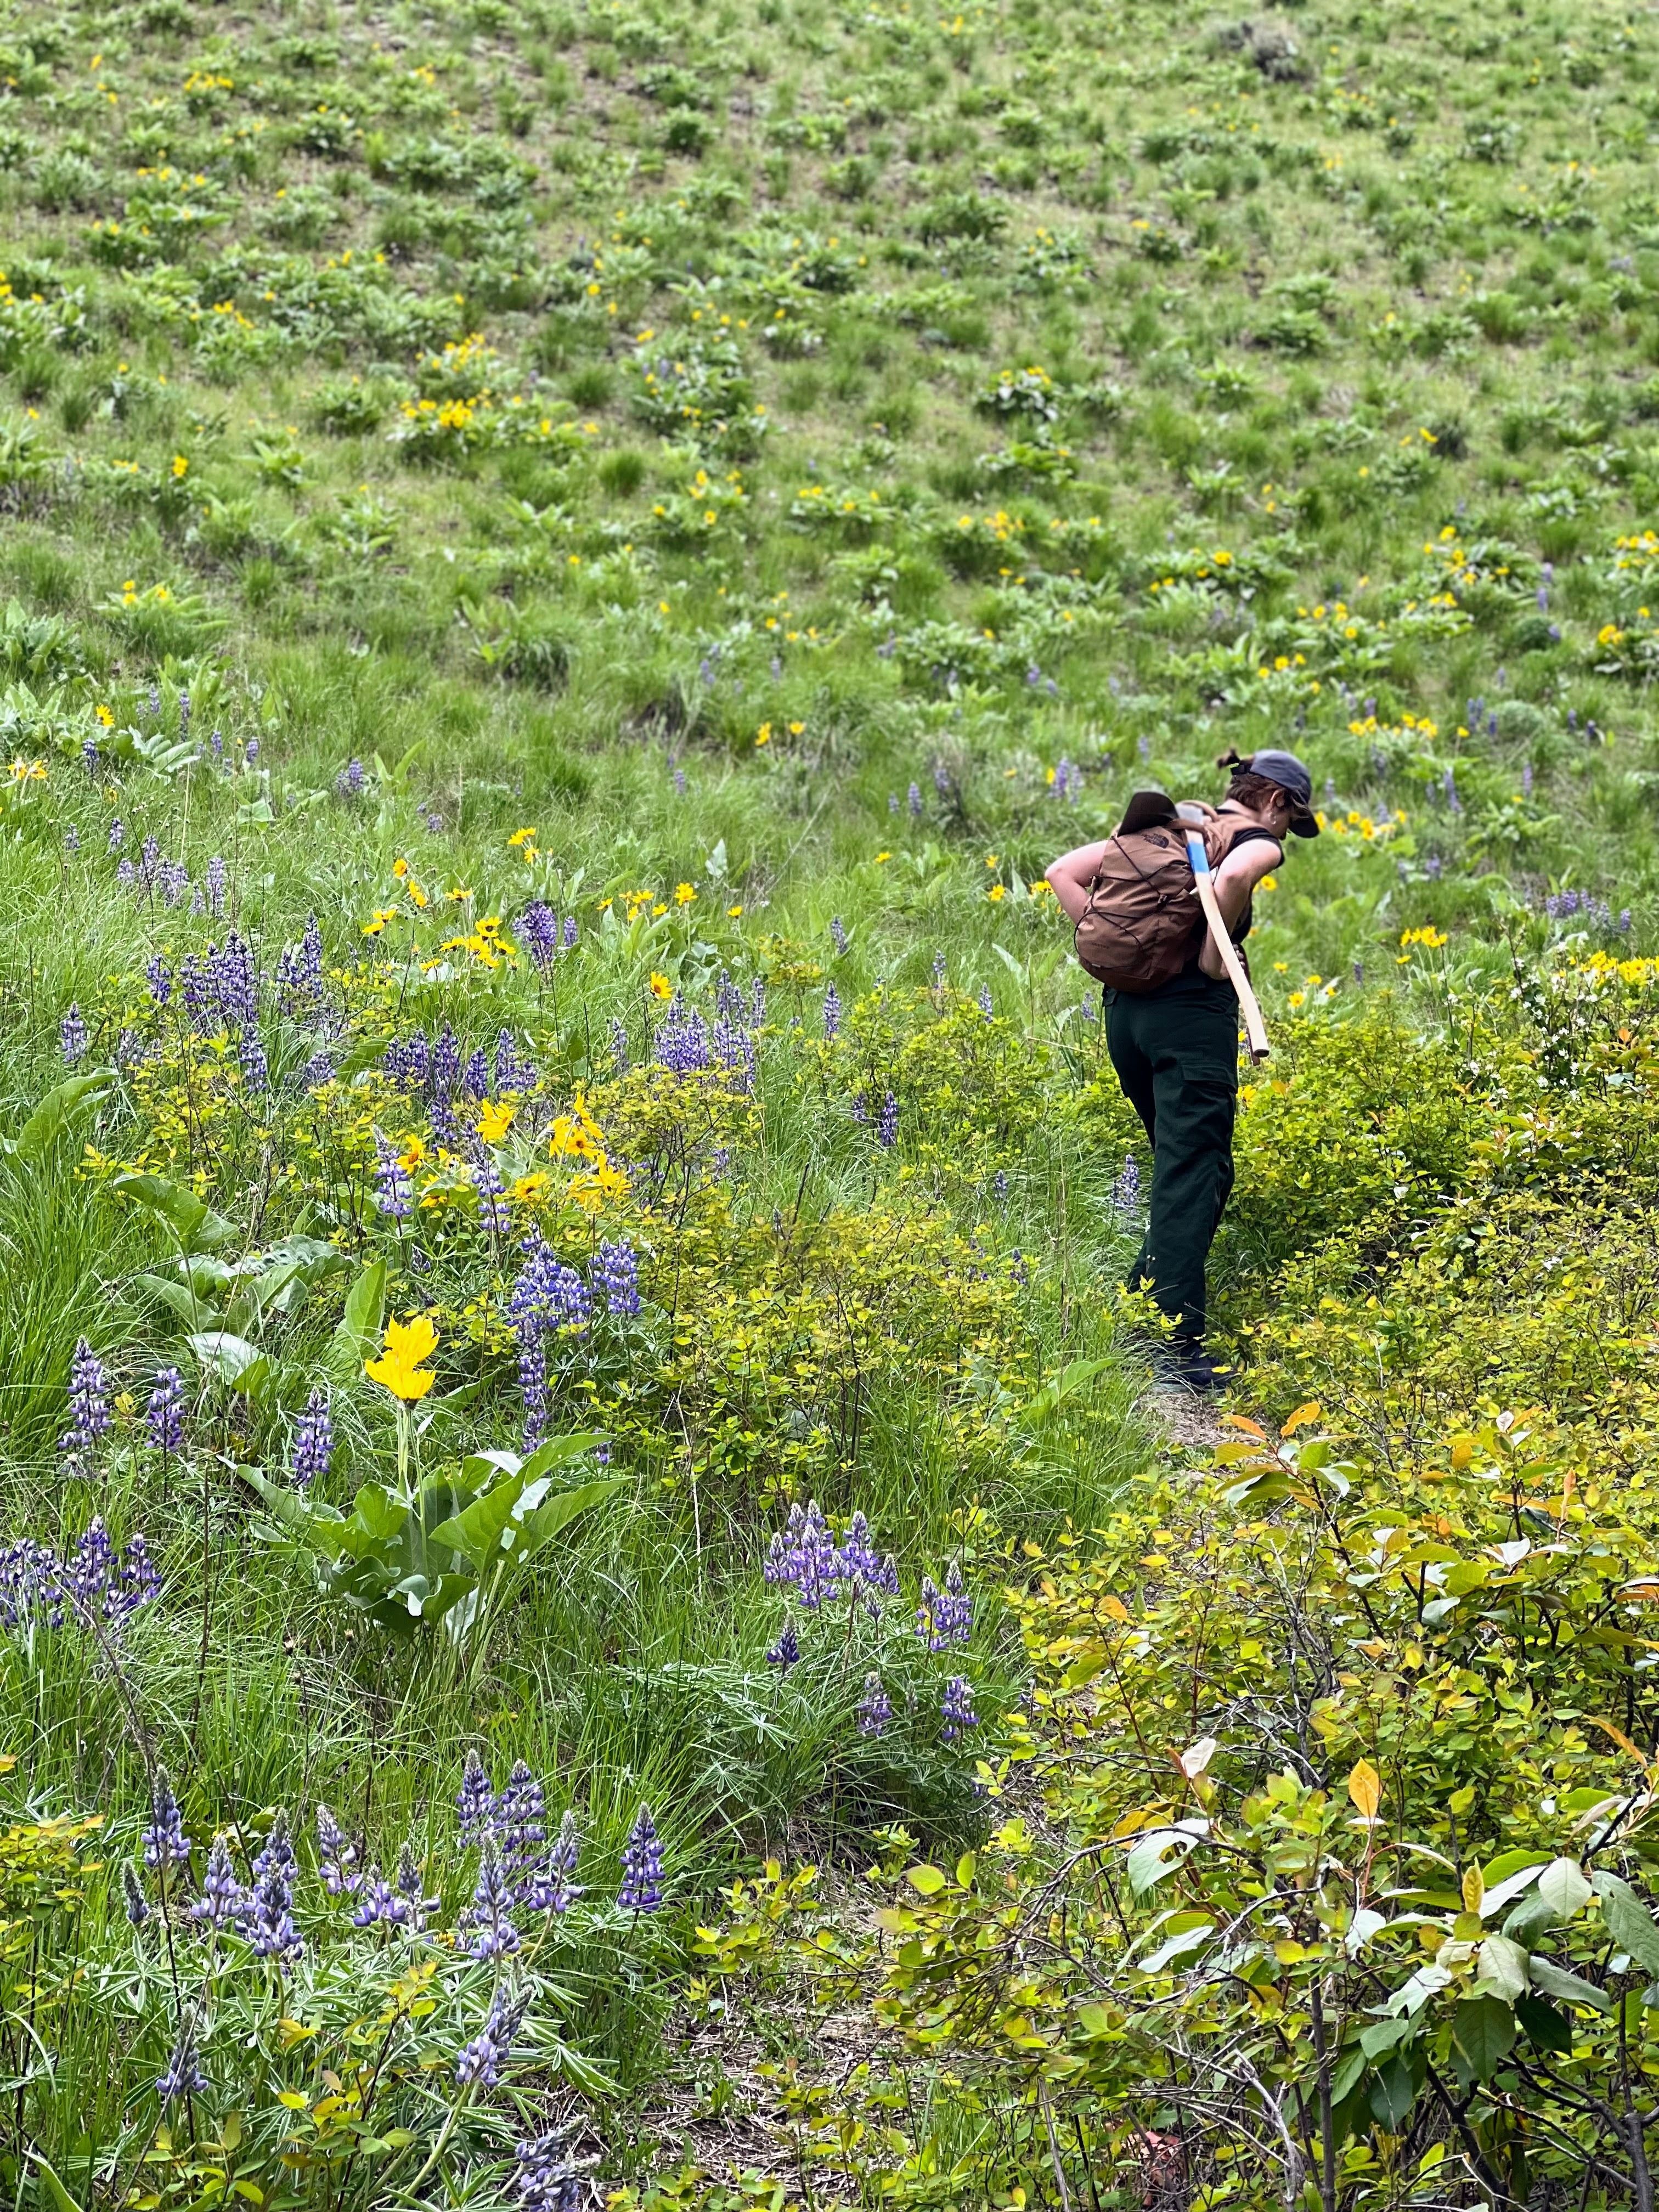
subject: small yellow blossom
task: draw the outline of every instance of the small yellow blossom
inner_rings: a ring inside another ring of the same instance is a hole
[[[668,978],[659,972],[653,971],[650,975],[648,987],[651,995],[660,1000],[666,1001],[673,997],[674,987]]]
[[[392,1320],[385,1329],[382,1352],[378,1359],[365,1364],[365,1372],[401,1401],[410,1404],[424,1397],[433,1387],[436,1377],[425,1364],[434,1356],[440,1339],[429,1316],[422,1314],[406,1322]]]

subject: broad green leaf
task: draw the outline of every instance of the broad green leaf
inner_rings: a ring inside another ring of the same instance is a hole
[[[1137,1895],[1143,1894],[1164,1877],[1181,1866],[1200,1838],[1190,1830],[1164,1828],[1151,1832],[1137,1842],[1127,1856],[1127,1869],[1131,1887]]]
[[[347,1296],[343,1316],[331,1337],[325,1357],[324,1366],[331,1379],[343,1386],[355,1382],[380,1343],[386,1271],[384,1259],[376,1258],[363,1267]]]
[[[1477,1987],[1493,1996],[1511,2003],[1526,1988],[1528,1978],[1528,1954],[1521,1945],[1499,1934],[1485,1936],[1480,1944]]]
[[[947,1886],[947,1876],[939,1869],[931,1865],[921,1865],[908,1869],[906,1878],[919,1894],[927,1897],[937,1894]]]
[[[1510,2005],[1492,1996],[1479,1996],[1459,2002],[1453,2012],[1454,2059],[1468,2081],[1482,2081],[1489,2080],[1511,2049],[1517,2032],[1515,2015]]]
[[[1571,2022],[1553,2006],[1534,1994],[1528,1993],[1517,1997],[1515,2003],[1516,2014],[1529,2040],[1540,2050],[1563,2054],[1571,2052],[1574,2042]]]
[[[1214,1922],[1205,1917],[1196,1924],[1182,1929],[1170,1936],[1152,1953],[1136,1963],[1143,1973],[1156,1973],[1170,1963],[1201,1946],[1213,1930]]]
[[[190,1334],[186,1341],[205,1372],[252,1396],[269,1372],[269,1361],[258,1346],[224,1329]]]
[[[1331,2081],[1331,2098],[1334,2105],[1340,2105],[1352,2091],[1367,2063],[1366,2054],[1357,2045],[1341,2056]]]
[[[1613,2009],[1612,1999],[1601,1990],[1534,1953],[1528,1960],[1529,1978],[1534,1988],[1563,2002],[1609,2014]]]
[[[502,1449],[488,1449],[465,1455],[461,1463],[460,1473],[462,1484],[470,1492],[480,1492],[504,1475],[516,1474],[521,1472],[523,1462],[520,1455]]]
[[[1659,1975],[1659,1929],[1649,1908],[1629,1884],[1609,1872],[1598,1872],[1592,1880],[1595,1893],[1601,1898],[1604,1921],[1614,1942],[1649,1975]]]
[[[210,1303],[194,1291],[187,1284],[173,1281],[149,1273],[140,1273],[134,1279],[136,1284],[165,1304],[191,1328],[201,1328],[204,1324],[216,1328],[222,1319]]]
[[[1374,2118],[1392,2132],[1399,2132],[1415,2100],[1419,2085],[1410,2065],[1403,2056],[1396,2053],[1375,2070],[1368,2096]]]
[[[549,1437],[522,1463],[522,1472],[527,1483],[611,1441],[606,1432],[574,1432]]]
[[[1561,1856],[1548,1863],[1538,1880],[1538,1897],[1559,1922],[1571,1921],[1592,1895],[1591,1886],[1576,1859]]]
[[[523,1473],[506,1477],[462,1510],[428,1531],[431,1539],[465,1555],[481,1572],[503,1550],[512,1550],[518,1531],[512,1527],[514,1510],[526,1485]]]
[[[626,1486],[626,1477],[602,1478],[552,1496],[526,1519],[522,1555],[527,1557],[544,1547],[573,1522]]]
[[[106,1071],[100,1070],[68,1077],[45,1093],[26,1120],[9,1149],[20,1159],[33,1162],[42,1157],[59,1134],[100,1103],[110,1079]]]
[[[132,1171],[113,1176],[110,1187],[137,1200],[169,1224],[185,1252],[216,1249],[232,1240],[236,1233],[234,1224],[213,1211],[204,1200],[166,1177],[150,1173]]]
[[[367,1483],[358,1489],[354,1502],[354,1516],[367,1533],[377,1541],[383,1541],[397,1534],[407,1519],[408,1506],[376,1483]]]
[[[30,2149],[28,2155],[37,2168],[44,2191],[54,2212],[80,2212],[80,2209],[53,2167],[40,2152]]]
[[[1482,1918],[1491,1918],[1537,1880],[1548,1858],[1547,1853],[1513,1851],[1501,1855],[1482,1869],[1486,1887],[1480,1906]]]
[[[1359,2039],[1360,2046],[1366,2058],[1376,2060],[1413,2034],[1413,2024],[1410,2020],[1402,2018],[1374,2022],[1361,2030]]]

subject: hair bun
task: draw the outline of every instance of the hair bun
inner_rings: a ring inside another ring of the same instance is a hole
[[[1215,764],[1218,769],[1231,768],[1237,771],[1249,770],[1252,757],[1241,757],[1235,747],[1217,757]]]

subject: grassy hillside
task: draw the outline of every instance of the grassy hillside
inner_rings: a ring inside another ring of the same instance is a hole
[[[1648,1913],[1655,1256],[1659,599],[1659,29],[1583,5],[1302,7],[1247,21],[1149,7],[464,4],[368,9],[139,3],[14,14],[0,29],[0,886],[1,1693],[5,2179],[34,2204],[668,2203],[1652,2204],[1641,2121],[1659,2066],[1659,1926]],[[1148,784],[1213,796],[1218,754],[1278,744],[1311,761],[1325,828],[1258,897],[1252,951],[1276,1054],[1249,1082],[1216,1304],[1244,1437],[1217,1482],[1160,1439],[1123,1273],[1147,1164],[1042,871]]]

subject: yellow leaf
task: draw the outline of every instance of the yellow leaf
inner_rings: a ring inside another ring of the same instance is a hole
[[[1462,1878],[1462,1895],[1467,1913],[1479,1917],[1485,1893],[1485,1884],[1481,1871],[1478,1866],[1472,1865],[1466,1869]]]
[[[1299,1428],[1318,1419],[1322,1409],[1319,1401],[1311,1401],[1304,1403],[1296,1409],[1282,1425],[1280,1432],[1282,1437],[1290,1437]]]
[[[308,2100],[302,2093],[290,2090],[283,2090],[277,2093],[277,2102],[290,2110],[304,2112],[309,2111]]]
[[[1352,1801],[1367,1823],[1376,1821],[1381,1797],[1381,1781],[1377,1770],[1368,1761],[1363,1759],[1355,1765],[1348,1778],[1347,1789]]]

